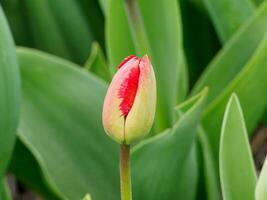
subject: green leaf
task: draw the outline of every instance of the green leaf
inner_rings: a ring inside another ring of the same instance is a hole
[[[137,145],[133,150],[132,155],[133,193],[135,199],[157,200],[158,199],[178,199],[184,197],[184,191],[180,194],[181,190],[177,189],[177,185],[184,187],[180,181],[183,177],[182,171],[188,171],[184,168],[187,158],[189,156],[195,142],[196,133],[196,129],[200,119],[203,108],[205,104],[205,98],[207,91],[205,88],[199,95],[180,105],[178,108],[180,114],[184,113],[172,128],[167,130],[160,134],[146,140]],[[195,192],[191,190],[190,193]]]
[[[23,14],[23,2],[19,0],[1,0],[1,4],[6,15],[7,20],[8,20],[11,31],[15,41],[16,45],[32,45],[30,33],[28,24],[26,23],[25,14],[24,12]]]
[[[18,64],[16,55],[15,48],[7,22],[0,5],[0,67],[0,179],[1,179],[6,169],[11,156],[11,155],[15,140],[15,136],[18,122],[19,109],[20,89],[20,80],[19,75]]]
[[[183,26],[183,32],[184,48],[187,59],[188,69],[190,77],[190,85],[193,85],[201,74],[203,70],[208,64],[213,57],[221,47],[211,22],[207,15],[205,13],[201,12],[193,6],[191,1],[185,0],[180,0],[181,7],[181,11]],[[203,51],[203,46],[205,46],[205,51]],[[198,33],[198,37],[196,37],[196,32]]]
[[[83,14],[84,18],[87,23],[87,27],[90,28],[90,31],[94,37],[94,38],[101,46],[103,49],[105,46],[105,40],[104,42],[105,34],[104,28],[105,26],[105,13],[103,13],[99,4],[98,0],[89,0],[91,1],[85,0],[75,0],[79,6],[82,11],[82,16]],[[88,44],[82,44],[87,47],[88,47]],[[108,3],[108,0],[104,0],[104,1]]]
[[[256,186],[256,200],[266,200],[267,198],[267,189],[266,191],[267,185],[267,157],[266,157],[262,170],[260,174],[258,182]]]
[[[99,77],[106,81],[106,82],[110,82],[111,78],[111,74],[104,57],[104,55],[102,51],[100,45],[99,47],[98,43],[94,42],[92,45],[91,55],[90,56],[86,62],[85,64],[85,68],[89,71],[95,74]]]
[[[46,182],[45,176],[42,171],[37,161],[32,153],[25,147],[27,146],[23,144],[20,139],[18,139],[15,146],[9,168],[10,172],[15,175],[16,179],[32,190],[38,193],[43,197],[45,197],[45,199],[54,200],[59,200],[63,198],[59,192],[55,190],[54,192],[55,188],[51,187],[47,181]]]
[[[85,200],[91,200],[91,198],[89,194],[88,194],[82,199]]]
[[[177,0],[159,1],[156,3],[152,0],[132,2],[130,3],[138,3],[137,7],[132,8],[134,13],[141,13],[140,20],[136,23],[140,24],[141,28],[138,26],[141,30],[135,30],[136,26],[130,28],[128,21],[132,22],[132,20],[129,10],[125,10],[124,0],[111,0],[109,10],[107,21],[107,47],[109,60],[114,72],[119,63],[127,56],[133,54],[139,54],[146,51],[150,57],[156,74],[157,82],[158,103],[155,124],[157,132],[161,131],[171,126],[172,122],[174,121],[172,108],[177,104],[177,98],[180,100],[184,99],[187,87],[187,81],[184,55],[183,54],[181,26],[179,8]],[[148,44],[139,44],[135,36],[141,33],[140,32],[145,34],[144,38],[147,40]],[[146,48],[141,50],[134,47],[140,47],[140,46]],[[127,21],[127,16],[129,16],[129,20]],[[158,17],[159,12],[161,17]]]
[[[234,0],[236,1],[228,0],[215,0],[217,1],[209,0],[205,0],[203,1],[210,15],[221,41],[223,43],[229,39],[236,32],[252,15],[254,13],[255,7],[252,1],[253,0]]]
[[[48,2],[49,11],[47,11],[51,13],[55,20],[56,25],[59,29],[59,33],[71,55],[74,61],[79,64],[83,64],[87,58],[89,54],[90,50],[90,46],[93,40],[93,35],[84,17],[80,6],[77,0],[67,0],[69,1],[61,0],[44,0]],[[50,34],[50,31],[46,31],[48,35]],[[48,43],[51,45],[51,42]],[[42,16],[43,18],[46,16]]]
[[[9,190],[8,185],[5,179],[2,179],[0,182],[0,199],[3,200],[12,200],[11,195]]]
[[[237,97],[234,93],[230,99],[227,105],[225,112],[221,131],[220,148],[219,158],[220,170],[220,177],[222,189],[223,196],[225,200],[234,200],[239,199],[254,200],[254,194],[256,183],[256,174],[253,161],[252,154],[250,148],[248,137],[243,115],[241,107]]]
[[[196,157],[196,150],[195,145],[194,145],[190,153],[186,159],[180,173],[179,182],[177,185],[176,190],[177,188],[177,194],[179,194],[180,198],[184,200],[195,200],[196,198],[196,191],[198,179],[198,165]]]
[[[243,108],[245,119],[247,125],[248,133],[251,135],[262,115],[267,104],[267,92],[266,94],[267,82],[266,76],[267,70],[267,32],[264,38],[251,59],[241,71],[235,78],[223,91],[208,107],[205,111],[202,122],[205,129],[208,135],[209,141],[212,147],[212,150],[216,159],[218,156],[219,142],[220,122],[222,119],[225,107],[230,95],[234,92],[239,96],[241,104]]]
[[[47,1],[47,0],[40,1],[30,0],[25,0],[24,2],[26,17],[27,21],[29,24],[35,47],[48,52],[65,58],[72,59],[73,58],[61,34],[60,29]]]
[[[207,101],[210,102],[228,85],[230,81],[234,79],[235,77],[251,58],[258,47],[262,40],[267,29],[267,1],[256,10],[256,11],[252,19],[251,19],[239,29],[235,35],[227,42],[223,48],[212,61],[207,68],[193,88],[192,93],[193,95],[200,91],[203,87],[208,86],[210,91]]]
[[[118,149],[116,144],[106,136],[103,129],[101,119],[102,105],[107,86],[100,80],[71,63],[47,54],[32,50],[23,49],[19,49],[18,52],[21,67],[23,84],[21,119],[19,130],[19,137],[36,159],[45,178],[50,187],[59,192],[64,199],[82,199],[85,193],[90,193],[92,199],[119,199]]]
[[[122,60],[126,57],[130,55],[135,54],[135,50],[128,24],[127,20],[127,16],[124,7],[124,3],[123,5],[124,0],[110,0],[109,7],[106,20],[106,32],[107,52],[110,66],[114,74],[117,68],[117,67]]]
[[[206,193],[206,199],[211,200],[219,199],[219,193],[220,195],[219,186],[219,177],[217,176],[214,158],[213,157],[211,147],[210,145],[204,129],[202,127],[198,127],[198,134],[197,132],[198,137],[198,141],[200,145],[200,150],[203,168],[200,172],[202,174],[204,178],[199,180],[199,185],[200,183],[202,188],[204,184],[206,186],[204,186]]]
[[[105,16],[107,15],[109,7],[109,4],[111,0],[98,0],[102,10]]]

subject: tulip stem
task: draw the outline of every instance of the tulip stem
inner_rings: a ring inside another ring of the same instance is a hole
[[[130,163],[130,145],[122,144],[121,143],[120,150],[120,175],[121,193],[121,200],[132,200],[131,184],[131,180]]]

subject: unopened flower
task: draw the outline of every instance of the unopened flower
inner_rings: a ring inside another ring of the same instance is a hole
[[[117,73],[115,74],[109,87],[105,99],[103,109],[103,122],[104,128],[107,134],[116,141],[122,144],[129,144],[143,137],[148,134],[152,126],[155,114],[156,98],[156,84],[154,72],[148,56],[144,56],[142,59],[135,56],[129,56],[119,65]]]

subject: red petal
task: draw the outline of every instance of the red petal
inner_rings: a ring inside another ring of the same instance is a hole
[[[138,59],[136,56],[132,55],[131,55],[127,57],[119,64],[118,69],[119,69],[126,63],[133,58]]]
[[[122,112],[124,117],[127,117],[128,114],[131,109],[134,102],[134,101],[138,87],[139,77],[140,73],[139,64],[137,67],[133,67],[130,72],[128,77],[124,80],[119,90],[119,98],[123,99],[122,100],[122,101],[119,106],[119,107]]]

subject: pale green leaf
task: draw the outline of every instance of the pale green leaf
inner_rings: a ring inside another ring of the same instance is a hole
[[[250,148],[246,127],[241,107],[237,97],[234,93],[229,100],[225,112],[221,131],[220,148],[219,157],[220,177],[222,189],[224,200],[235,200],[239,199],[254,200],[254,194],[256,183],[256,174],[251,151]]]
[[[15,48],[11,35],[7,22],[0,5],[0,179],[1,179],[6,169],[11,156],[12,151],[15,141],[15,136],[17,127],[19,111],[20,87],[20,80],[19,75],[18,64],[16,55]]]
[[[267,160],[266,158],[261,172],[259,178],[258,182],[256,186],[256,193],[255,191],[256,196],[256,200],[266,200],[267,198],[267,189],[266,191],[267,185]]]

